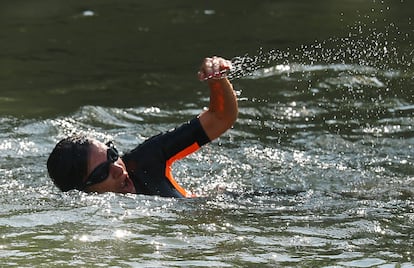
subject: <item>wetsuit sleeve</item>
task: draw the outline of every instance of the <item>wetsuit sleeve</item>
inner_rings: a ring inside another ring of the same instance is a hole
[[[180,159],[197,150],[202,146],[210,141],[202,127],[198,118],[195,118],[189,122],[184,124],[179,127],[152,137],[127,154],[123,158],[130,175],[135,184],[138,193],[175,197],[191,197],[176,181],[172,176],[171,167],[176,160]]]
[[[178,154],[182,154],[185,152],[191,153],[210,141],[208,137],[202,127],[200,122],[198,118],[195,118],[189,122],[184,124],[177,128],[169,131],[163,134],[158,137],[161,141],[166,158],[170,159]],[[193,150],[189,149],[194,147],[198,147]]]

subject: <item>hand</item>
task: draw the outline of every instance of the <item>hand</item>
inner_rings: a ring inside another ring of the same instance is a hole
[[[222,59],[224,58],[213,56],[215,57],[209,58],[205,58],[202,64],[198,73],[198,77],[200,81],[203,81],[211,79],[222,79],[226,77],[227,75],[227,71],[231,69],[232,66],[230,61],[228,60]]]
[[[231,62],[219,57],[214,57],[210,58],[205,58],[197,75],[202,82],[207,80],[207,84],[210,90],[210,97],[208,109],[203,111],[199,116],[199,119],[202,127],[210,140],[214,140],[230,128],[231,128],[237,118],[238,112],[237,98],[233,89],[231,82],[226,78],[227,72],[232,67]]]

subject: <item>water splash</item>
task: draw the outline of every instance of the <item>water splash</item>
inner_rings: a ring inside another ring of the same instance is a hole
[[[349,31],[347,36],[339,37],[333,37],[326,40],[316,40],[312,43],[308,44],[304,44],[294,49],[289,48],[284,51],[275,49],[266,52],[261,48],[257,51],[257,55],[245,55],[236,57],[232,59],[233,68],[228,75],[229,79],[233,79],[256,76],[258,71],[271,67],[277,70],[275,73],[289,71],[292,65],[331,65],[335,64],[340,65],[349,65],[390,71],[397,69],[403,73],[411,73],[410,69],[414,61],[414,51],[411,33],[403,31],[396,23],[389,23],[381,27],[376,27],[377,21],[372,21],[370,26],[361,20],[348,27]],[[411,17],[408,23],[411,26]]]

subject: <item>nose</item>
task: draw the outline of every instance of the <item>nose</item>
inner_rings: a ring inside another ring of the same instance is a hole
[[[114,179],[118,179],[124,172],[123,166],[116,162],[115,162],[110,165],[110,174]]]

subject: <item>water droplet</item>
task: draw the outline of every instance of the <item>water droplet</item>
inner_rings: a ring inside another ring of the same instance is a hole
[[[95,12],[91,10],[86,10],[82,12],[82,15],[86,17],[88,17],[95,16]]]
[[[204,10],[204,14],[207,15],[215,15],[216,13],[216,11],[215,10],[207,9],[208,10]]]

